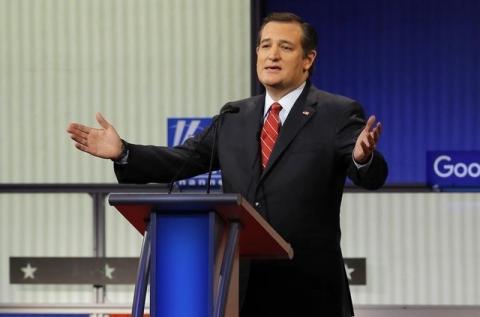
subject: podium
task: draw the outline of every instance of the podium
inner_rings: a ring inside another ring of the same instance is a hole
[[[238,282],[239,258],[262,259],[293,259],[293,251],[291,247],[240,194],[115,194],[111,193],[108,201],[144,236],[138,269],[132,309],[133,317],[143,316],[147,286],[150,281],[150,313],[152,317],[194,316],[217,317],[224,316],[233,317],[238,316]]]

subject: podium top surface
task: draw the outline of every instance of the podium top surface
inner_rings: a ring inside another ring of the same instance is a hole
[[[113,193],[109,195],[109,201],[110,205],[117,205],[122,204],[131,205],[146,204],[155,205],[157,208],[182,211],[181,210],[189,211],[194,210],[200,211],[209,210],[213,207],[219,204],[240,204],[243,199],[240,194],[179,194],[175,193],[171,194],[159,193]]]
[[[109,203],[115,207],[140,233],[144,233],[152,211],[164,213],[182,214],[187,213],[202,213],[214,211],[226,222],[238,221],[242,226],[240,236],[239,249],[241,257],[256,258],[293,258],[293,251],[291,247],[252,206],[239,194],[170,194],[148,193],[130,193],[126,194],[112,193],[109,197]]]

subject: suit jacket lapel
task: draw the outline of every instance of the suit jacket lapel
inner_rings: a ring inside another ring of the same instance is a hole
[[[284,124],[281,128],[279,136],[269,159],[269,161],[261,176],[260,181],[266,176],[298,133],[308,121],[312,118],[316,111],[314,107],[316,101],[310,93],[310,83],[307,82],[304,90],[292,108]]]

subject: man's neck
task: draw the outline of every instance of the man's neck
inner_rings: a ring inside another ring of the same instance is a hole
[[[286,89],[277,88],[270,86],[265,86],[266,91],[271,98],[276,102],[291,92],[295,90],[303,84],[305,82],[301,82],[303,83],[300,83],[296,86],[292,88]]]
[[[282,87],[268,86],[264,86],[268,94],[274,101],[278,101],[299,87],[307,80],[305,79],[306,80],[299,83],[293,87],[286,88],[286,89]]]
[[[278,90],[274,88],[265,87],[267,92],[274,101],[278,101],[279,100],[283,97],[295,89],[285,90]]]

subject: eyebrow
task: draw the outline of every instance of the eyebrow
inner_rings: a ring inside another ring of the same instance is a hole
[[[294,44],[293,42],[286,40],[279,40],[279,43],[282,44],[288,44],[293,46]],[[265,38],[260,41],[260,44],[267,42],[271,42],[272,40],[269,38]]]

